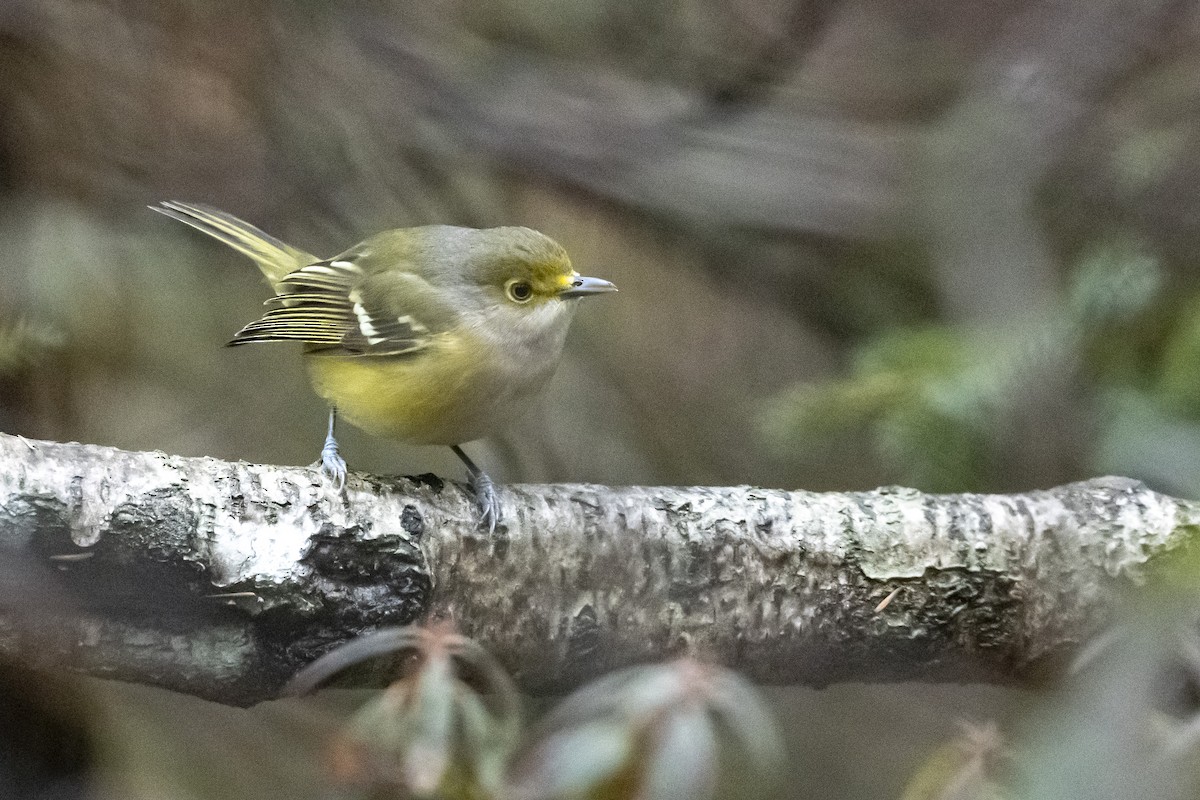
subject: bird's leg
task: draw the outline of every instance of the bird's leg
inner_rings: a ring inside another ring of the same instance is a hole
[[[482,526],[487,528],[489,533],[493,533],[500,518],[500,504],[493,482],[488,475],[473,462],[458,445],[452,445],[451,448],[465,465],[469,474],[469,483],[473,490],[482,516],[481,522]]]
[[[328,430],[326,439],[322,449],[319,463],[321,472],[333,482],[337,490],[341,491],[345,484],[347,469],[346,461],[341,457],[334,433],[335,423],[337,414],[336,407],[330,407]]]

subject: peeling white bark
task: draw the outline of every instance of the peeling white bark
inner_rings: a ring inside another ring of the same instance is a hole
[[[860,493],[807,493],[745,487],[665,488],[568,485],[501,487],[504,523],[494,536],[477,530],[472,496],[460,486],[428,476],[414,479],[353,475],[344,497],[327,488],[315,471],[0,437],[0,548],[55,567],[80,614],[0,615],[0,650],[45,663],[67,663],[96,674],[164,685],[226,702],[250,702],[268,697],[293,671],[344,639],[380,625],[408,623],[428,615],[451,615],[534,691],[564,689],[618,666],[690,652],[768,681],[821,685],[839,679],[1016,680],[1066,656],[1106,617],[1119,588],[1142,580],[1149,560],[1186,542],[1200,516],[1200,505],[1159,495],[1132,481],[1108,478],[1018,495],[928,495],[899,487]],[[885,609],[875,607],[897,589]]]

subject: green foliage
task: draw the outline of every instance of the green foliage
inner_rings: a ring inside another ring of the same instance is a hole
[[[297,675],[289,690],[302,694],[346,668],[381,655],[394,654],[410,658],[411,670],[358,712],[331,745],[330,761],[333,781],[350,797],[375,798],[391,797],[477,799],[497,796],[502,788],[504,767],[517,742],[520,720],[516,689],[506,674],[484,650],[446,625],[385,630],[362,638],[326,655]]]
[[[840,380],[797,386],[768,401],[759,417],[763,437],[783,456],[818,442],[830,443],[855,431],[864,433],[897,480],[930,491],[979,491],[994,486],[1002,472],[1009,424],[1022,405],[1055,392],[1048,388],[1081,380],[1090,383],[1084,390],[1099,398],[1107,385],[1129,385],[1154,368],[1147,354],[1160,329],[1159,312],[1164,302],[1163,277],[1157,262],[1128,240],[1120,239],[1082,254],[1059,306],[1047,312],[1031,308],[1027,317],[987,329],[938,326],[888,331],[865,343],[852,360],[848,375]],[[1179,408],[1200,407],[1200,308],[1194,305],[1167,350],[1159,391]],[[1103,448],[1106,431],[1100,431],[1096,446]]]
[[[1165,343],[1158,374],[1157,393],[1167,408],[1189,418],[1200,420],[1200,294],[1189,299],[1179,312],[1175,326]]]
[[[935,749],[912,776],[900,800],[1002,800],[1007,796],[997,781],[998,774],[1010,756],[994,723],[980,726],[964,725],[962,733],[959,737]]]
[[[1158,262],[1140,250],[1138,246],[1130,241],[1119,240],[1085,253],[1074,270],[1064,309],[1066,316],[1083,331],[1093,334],[1098,326],[1126,324],[1137,320],[1160,296],[1163,278]]]
[[[64,338],[60,332],[48,326],[33,323],[26,319],[18,319],[11,323],[0,325],[0,376],[13,374],[35,363],[40,358],[63,345]]]
[[[847,380],[797,387],[773,402],[762,417],[763,429],[769,441],[788,448],[799,442],[835,436],[849,429],[867,429],[872,433],[877,450],[890,463],[897,466],[904,479],[926,489],[950,491],[959,488],[973,488],[981,482],[987,444],[981,423],[977,398],[963,394],[971,388],[962,380],[972,365],[971,344],[947,328],[926,328],[885,333],[858,352]]]
[[[739,787],[746,796],[770,795],[782,757],[774,723],[752,687],[732,672],[685,659],[668,664],[630,668],[613,673],[572,695],[542,721],[511,771],[509,796],[521,800],[551,800],[555,798],[693,798],[697,800],[714,797],[722,761],[740,759]]]
[[[305,692],[342,670],[365,659],[391,653],[410,654],[413,669],[358,711],[330,746],[331,779],[344,798],[426,798],[532,800],[563,798],[705,799],[714,796],[722,764],[732,757],[748,771],[738,780],[754,797],[770,791],[783,757],[774,723],[752,687],[732,672],[689,660],[621,670],[577,692],[544,718],[515,760],[509,759],[519,735],[515,689],[498,665],[478,646],[444,626],[385,630],[351,643],[311,665],[293,681],[293,691]]]
[[[1190,496],[1200,496],[1200,294],[1176,295],[1162,291],[1144,313],[1127,313],[1101,330],[1091,339],[1088,354],[1095,381],[1096,406],[1101,421],[1095,443],[1093,463],[1097,471],[1139,477],[1169,492]],[[1127,296],[1137,296],[1136,286]]]

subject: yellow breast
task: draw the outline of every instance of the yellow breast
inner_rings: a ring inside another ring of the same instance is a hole
[[[340,417],[371,434],[418,444],[458,444],[487,436],[508,424],[528,407],[531,396],[541,391],[553,373],[557,356],[539,370],[509,368],[504,357],[482,357],[485,343],[459,335],[452,338],[438,337],[432,346],[410,356],[374,357],[310,354],[306,360],[315,391],[337,410]]]

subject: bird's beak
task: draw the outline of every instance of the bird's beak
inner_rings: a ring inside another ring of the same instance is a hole
[[[606,280],[598,278],[576,276],[570,285],[559,293],[560,298],[574,298],[613,292],[617,292],[617,287],[612,283]]]

